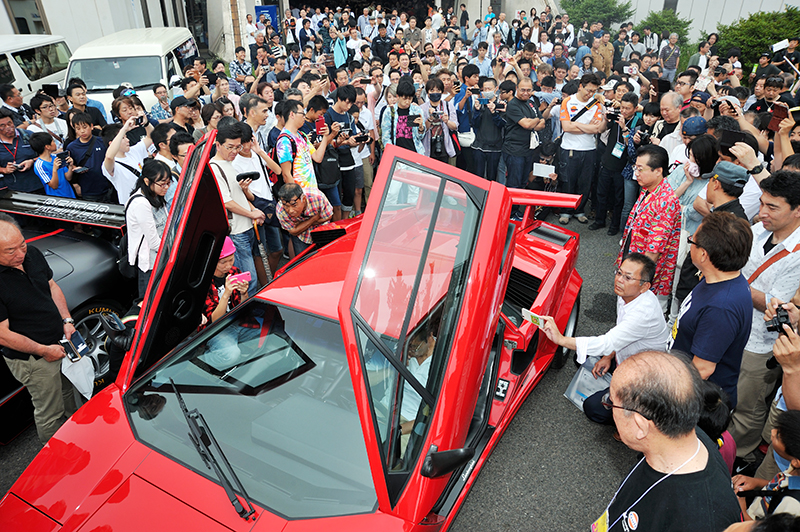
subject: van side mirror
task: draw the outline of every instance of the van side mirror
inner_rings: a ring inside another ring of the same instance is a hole
[[[467,463],[473,458],[475,451],[473,448],[463,448],[438,452],[436,446],[432,446],[424,461],[421,468],[421,475],[428,478],[435,478],[443,476],[454,471]]]

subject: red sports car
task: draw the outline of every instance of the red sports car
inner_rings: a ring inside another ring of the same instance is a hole
[[[286,266],[261,292],[200,333],[193,335],[228,224],[219,191],[207,165],[211,143],[201,143],[191,154],[172,213],[132,344],[116,382],[95,396],[59,430],[0,502],[0,527],[9,531],[81,530],[86,532],[160,530],[304,531],[309,530],[439,531],[448,528],[481,468],[518,409],[551,363],[562,363],[568,357],[520,315],[523,309],[554,316],[562,329],[575,330],[582,279],[575,270],[579,238],[572,232],[534,220],[535,206],[575,207],[578,197],[511,189],[393,146],[386,149],[364,218],[317,230],[315,246]],[[523,221],[510,221],[512,208],[520,209]]]

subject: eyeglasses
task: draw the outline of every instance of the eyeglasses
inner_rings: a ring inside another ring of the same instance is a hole
[[[40,110],[52,110],[56,108],[56,106],[52,104],[44,104],[40,106]]]
[[[166,180],[162,181],[154,182],[153,185],[158,187],[165,188],[169,187],[171,183],[171,180]]]
[[[676,80],[675,85],[676,88],[680,86],[686,86],[690,84],[682,81],[677,81]]]
[[[643,414],[637,410],[613,404],[613,403],[610,397],[610,392],[608,392],[601,398],[601,405],[607,410],[611,410],[614,408],[638,413],[647,420],[651,420],[651,418]]]
[[[233,146],[231,146],[223,144],[222,147],[226,149],[226,150],[239,152],[244,148],[241,144]]]
[[[690,237],[687,238],[687,243],[688,243],[695,246],[699,248],[703,248],[704,247],[700,245],[694,240]]]
[[[283,201],[282,199],[282,202],[285,206],[294,207],[298,206],[303,196],[301,196],[303,195],[299,196],[293,200],[289,201]]]
[[[623,272],[620,268],[616,268],[614,272],[615,276],[619,276],[623,278],[626,282],[637,281],[642,282],[643,280],[644,279],[636,278],[632,277],[630,274]]]

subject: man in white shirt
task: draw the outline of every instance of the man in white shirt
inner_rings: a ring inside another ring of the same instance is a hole
[[[36,116],[28,128],[28,131],[32,133],[41,132],[47,132],[52,136],[56,143],[58,150],[62,149],[68,132],[66,121],[58,117],[59,112],[52,97],[42,94],[37,94],[31,99],[30,104]]]
[[[772,298],[785,302],[790,300],[797,290],[800,267],[800,187],[792,172],[778,171],[760,182],[761,192],[759,215],[760,222],[752,226],[753,241],[749,259],[742,272],[750,284],[753,306],[751,334],[744,350],[737,387],[738,401],[729,429],[737,444],[737,456],[743,457],[750,453],[761,443],[762,433],[769,408],[766,397],[775,387],[780,371],[779,367],[767,368],[766,363],[773,355],[772,348],[780,333],[768,331],[763,313]]]
[[[658,297],[649,289],[655,273],[655,262],[641,253],[630,253],[615,272],[614,291],[617,296],[617,324],[604,335],[593,337],[563,337],[552,317],[544,316],[545,321],[543,331],[550,340],[563,348],[576,351],[578,363],[584,363],[587,357],[600,356],[592,371],[594,377],[599,378],[611,371],[631,355],[648,350],[664,351],[669,339],[669,333]],[[612,413],[600,403],[609,389],[605,389],[587,398],[584,403],[584,411],[589,419],[598,423],[612,424]]]
[[[103,140],[107,147],[106,155],[103,164],[103,174],[113,185],[117,193],[118,200],[121,205],[125,205],[131,194],[135,189],[144,159],[149,155],[148,149],[152,143],[150,135],[153,129],[152,125],[145,119],[147,135],[139,142],[131,147],[127,134],[131,130],[137,127],[136,123],[137,117],[131,117],[123,124],[112,124],[105,127],[103,133]],[[145,116],[143,112],[140,116]]]
[[[247,21],[246,25],[247,43],[248,46],[256,43],[255,36],[258,30],[256,26],[253,22],[253,18],[252,14],[247,14],[246,19]]]

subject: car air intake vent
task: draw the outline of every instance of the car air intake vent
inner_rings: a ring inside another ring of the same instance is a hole
[[[312,242],[318,246],[316,247],[321,247],[345,235],[346,233],[345,229],[339,228],[325,230],[322,229],[311,232]]]
[[[544,240],[563,247],[572,237],[548,227],[541,225],[539,225],[527,233]]]
[[[521,309],[531,309],[536,298],[541,282],[541,280],[516,268],[512,268],[502,308],[503,314],[507,316],[515,325],[519,326],[522,322]]]

